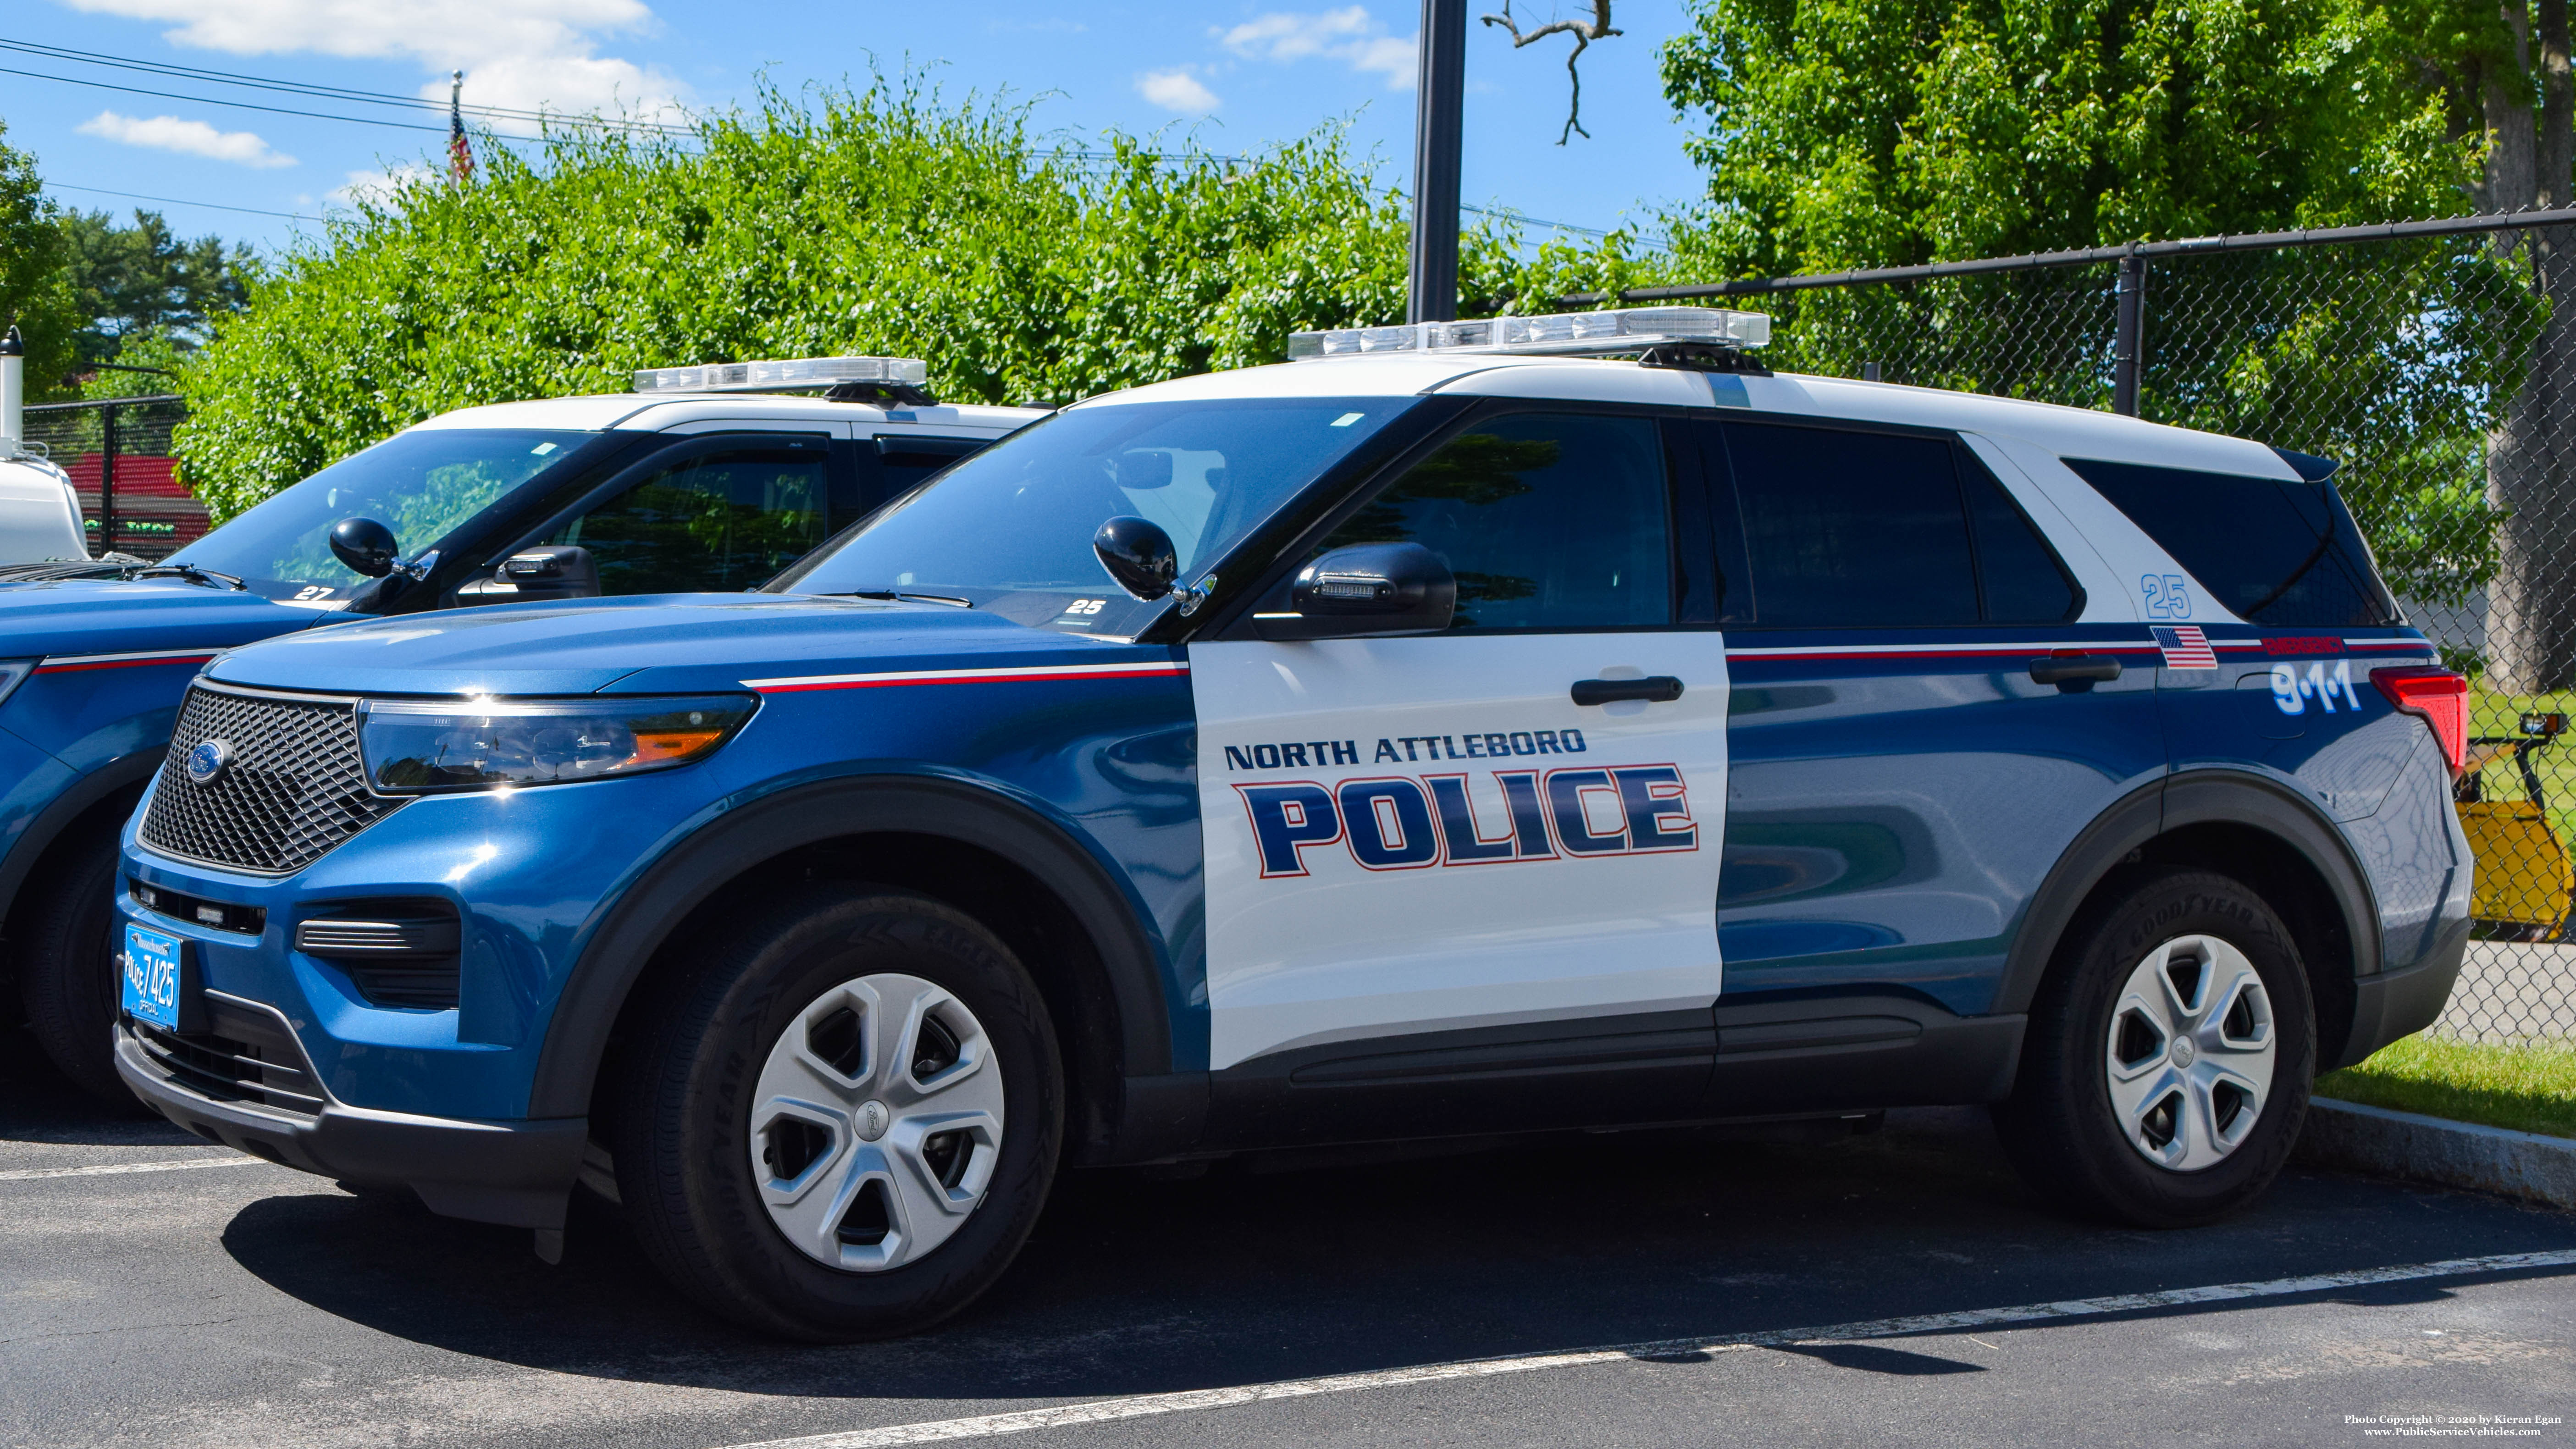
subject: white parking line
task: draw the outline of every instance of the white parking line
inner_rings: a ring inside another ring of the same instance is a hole
[[[260,1163],[262,1159],[246,1155],[229,1155],[218,1157],[134,1163],[93,1165],[80,1167],[0,1171],[0,1182],[99,1176],[242,1166]]]
[[[2490,1256],[2293,1278],[1914,1316],[1836,1325],[1616,1345],[1593,1349],[1454,1362],[1263,1384],[1118,1398],[1053,1407],[742,1444],[730,1449],[864,1449],[962,1440],[1227,1407],[1269,1401],[1698,1353],[1717,1353],[1812,1342],[1847,1342],[1988,1326],[2036,1323],[2168,1307],[2302,1294],[2394,1282],[2576,1264],[2576,1249]]]

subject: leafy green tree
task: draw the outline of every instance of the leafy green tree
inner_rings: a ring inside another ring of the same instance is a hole
[[[711,118],[683,141],[569,128],[521,152],[494,145],[472,184],[433,175],[400,183],[250,280],[250,303],[183,372],[192,415],[178,441],[194,487],[225,515],[412,422],[465,404],[626,389],[636,368],[763,357],[880,353],[925,357],[937,392],[963,401],[1061,401],[1195,371],[1283,359],[1290,330],[1401,318],[1407,249],[1402,199],[1374,186],[1335,128],[1244,161],[1111,136],[1104,154],[1074,155],[1031,138],[1024,108],[985,99],[951,105],[905,81],[763,98],[755,110]],[[1495,295],[1518,276],[1512,237],[1474,232],[1465,269],[1469,295]]]
[[[176,237],[160,213],[137,209],[130,225],[119,225],[108,212],[69,211],[59,218],[78,306],[88,320],[76,340],[81,363],[116,362],[127,343],[144,336],[167,336],[181,353],[195,349],[215,321],[240,310],[247,298],[247,278],[254,266],[251,249],[238,243],[229,248],[215,235],[186,241]]]
[[[2429,0],[1693,0],[1691,28],[1662,52],[1668,98],[1703,124],[1688,146],[1709,177],[1705,199],[1669,221],[1679,270],[1699,279],[1902,265],[2183,237],[2458,214],[2490,148],[2424,59]],[[2479,476],[2487,437],[2520,389],[2544,308],[2475,243],[2161,262],[2148,282],[2142,413],[2348,460],[2343,486],[2401,591],[2453,603],[2495,572],[2498,515]],[[1794,294],[1777,304],[1779,363],[1847,375],[1879,363],[1898,379],[2101,407],[2111,400],[2109,267]]]
[[[25,346],[27,390],[31,400],[46,398],[64,390],[64,380],[74,355],[73,336],[79,322],[63,265],[64,248],[51,205],[42,198],[41,181],[31,157],[0,142],[0,331],[16,324]],[[6,137],[5,123],[0,123],[0,137]]]

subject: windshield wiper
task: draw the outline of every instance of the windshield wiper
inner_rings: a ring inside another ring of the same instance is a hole
[[[155,565],[138,570],[127,576],[133,580],[161,576],[177,576],[191,583],[225,587],[233,591],[247,591],[247,585],[240,577],[204,569],[192,564],[180,563]]]
[[[971,600],[958,596],[900,591],[889,589],[846,591],[849,597],[903,601],[931,602],[970,610],[974,606]]]

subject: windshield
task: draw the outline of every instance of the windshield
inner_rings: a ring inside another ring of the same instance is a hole
[[[1113,583],[1090,546],[1099,524],[1116,515],[1141,516],[1164,528],[1175,544],[1181,582],[1193,581],[1277,509],[1417,399],[1374,397],[1104,404],[1069,409],[970,458],[855,527],[766,587],[775,592],[916,594],[965,602],[1023,622],[1099,634],[1130,635],[1163,605],[1135,600]]]
[[[408,558],[428,548],[503,496],[574,454],[599,434],[587,431],[519,429],[426,429],[406,431],[342,460],[264,501],[166,560],[239,577],[263,596],[294,602],[326,604],[344,599],[367,580],[341,564],[330,551],[328,537],[332,525],[351,517],[370,517],[391,528]]]

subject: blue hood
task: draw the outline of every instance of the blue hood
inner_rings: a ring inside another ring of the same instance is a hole
[[[1105,643],[945,605],[745,594],[690,594],[480,607],[360,623],[284,638],[229,654],[209,668],[213,678],[259,687],[353,693],[480,694],[682,693],[740,689],[743,680],[963,665],[1004,665],[1099,658]]]
[[[0,658],[14,658],[227,648],[341,617],[335,613],[281,605],[255,594],[171,580],[70,580],[0,586]]]

